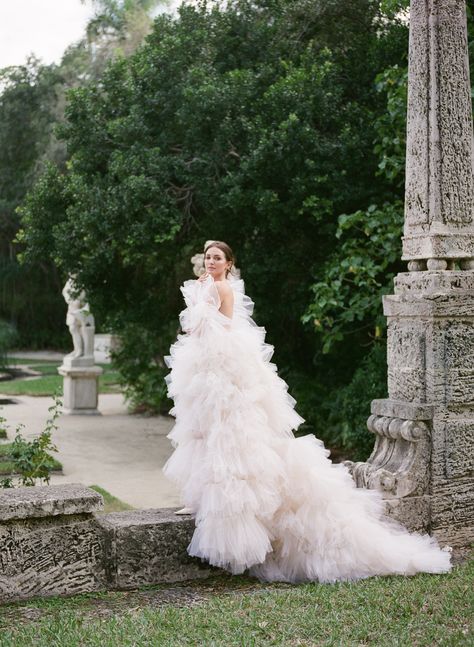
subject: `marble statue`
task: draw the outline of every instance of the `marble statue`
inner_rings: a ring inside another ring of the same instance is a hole
[[[94,353],[94,341],[95,323],[94,318],[90,311],[89,305],[86,300],[86,296],[84,291],[77,292],[77,288],[73,277],[70,276],[63,289],[62,293],[65,300],[68,305],[68,309],[66,319],[66,323],[69,328],[73,342],[73,351],[65,357],[75,359],[81,357],[93,359]]]
[[[103,371],[102,367],[94,365],[94,344],[95,322],[84,291],[78,290],[74,276],[70,276],[63,289],[62,294],[68,306],[66,321],[73,339],[73,351],[64,357],[62,365],[58,368],[58,372],[63,378],[63,413],[79,415],[99,415],[98,406],[98,380]]]

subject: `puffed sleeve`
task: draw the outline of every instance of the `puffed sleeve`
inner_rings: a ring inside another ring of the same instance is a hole
[[[182,293],[187,307],[180,313],[179,318],[181,327],[184,332],[189,333],[198,332],[208,319],[214,318],[220,306],[220,298],[212,277],[208,277],[205,281],[190,280],[185,282],[181,288]]]

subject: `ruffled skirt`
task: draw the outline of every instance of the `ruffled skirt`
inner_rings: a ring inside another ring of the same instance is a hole
[[[322,443],[312,436],[295,439],[292,432],[303,420],[294,410],[295,403],[270,361],[271,347],[264,344],[262,329],[247,327],[239,329],[226,328],[221,321],[211,316],[200,333],[180,336],[172,348],[168,363],[172,370],[168,378],[169,393],[176,403],[171,413],[177,417],[170,437],[175,449],[163,470],[180,488],[184,505],[193,510],[196,526],[188,552],[235,574],[247,571],[264,581],[285,581],[289,582],[354,580],[375,575],[396,574],[411,575],[420,571],[438,573],[450,570],[450,553],[440,549],[435,540],[426,535],[410,534],[400,525],[383,516],[383,500],[377,491],[357,489],[345,466],[332,464]]]

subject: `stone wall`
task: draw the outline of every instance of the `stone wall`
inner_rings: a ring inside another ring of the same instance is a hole
[[[212,572],[209,566],[188,556],[186,550],[194,529],[193,519],[174,515],[171,509],[135,511],[107,514],[97,514],[102,507],[102,496],[81,485],[62,485],[0,491],[0,603],[38,596],[66,595],[92,591],[134,588],[138,586],[206,577]]]
[[[0,490],[0,604],[30,598],[74,594],[97,591],[134,589],[141,586],[203,578],[221,571],[187,555],[187,548],[194,530],[194,522],[190,516],[176,516],[173,509],[163,509],[101,514],[102,497],[82,484]],[[446,500],[441,497],[435,505],[437,512],[455,526],[462,523],[467,513],[462,493],[458,488],[457,506],[443,506]],[[407,498],[395,498],[386,500],[388,514],[402,520],[413,521],[413,505],[406,506]],[[415,498],[419,502],[416,529],[423,530],[427,525],[425,500],[423,496],[408,498],[412,504]],[[391,414],[384,407],[384,401],[380,401],[379,411]],[[427,412],[419,411],[421,417]]]

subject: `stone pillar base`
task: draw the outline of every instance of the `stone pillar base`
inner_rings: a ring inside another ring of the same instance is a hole
[[[400,273],[395,280],[395,294],[384,296],[384,312],[388,319],[388,339],[387,350],[389,399],[373,400],[367,426],[376,438],[373,452],[366,462],[349,465],[356,483],[360,487],[380,490],[386,500],[387,513],[413,530],[425,530],[453,547],[469,547],[474,537],[474,270],[441,270]]]
[[[402,498],[385,499],[385,515],[397,521],[412,531],[423,533],[430,533],[431,529],[430,500],[430,496],[425,495],[421,496],[414,496]]]
[[[64,377],[63,384],[63,412],[67,415],[100,415],[98,408],[98,379],[104,370],[100,367],[96,366],[68,366],[64,364],[58,368],[58,373]]]

